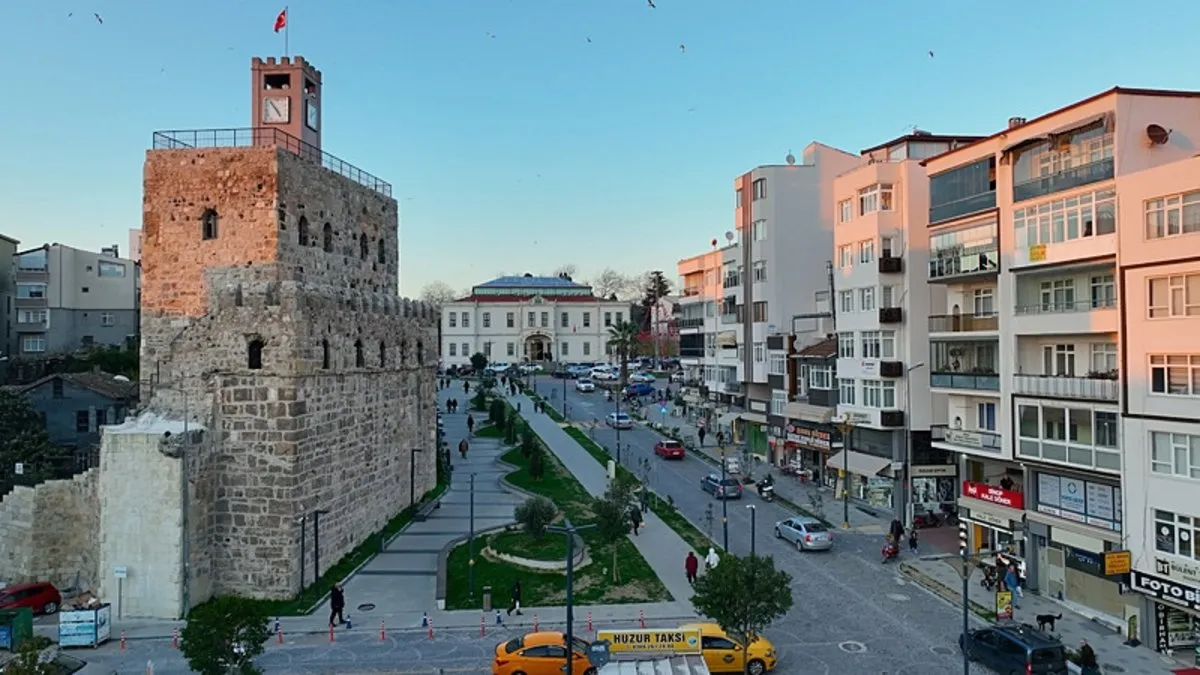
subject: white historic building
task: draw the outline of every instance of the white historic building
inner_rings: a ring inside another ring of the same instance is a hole
[[[565,363],[608,360],[609,328],[630,318],[630,305],[626,302],[596,298],[591,287],[564,277],[526,276],[504,276],[473,287],[469,296],[444,305],[442,309],[442,334],[441,355],[445,366],[469,364],[472,354],[483,353],[492,363],[505,362],[510,363],[556,361]]]

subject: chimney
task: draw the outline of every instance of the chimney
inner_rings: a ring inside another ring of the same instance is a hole
[[[1022,117],[1009,117],[1008,122],[1007,129],[1014,129],[1023,125],[1027,122],[1026,118]]]

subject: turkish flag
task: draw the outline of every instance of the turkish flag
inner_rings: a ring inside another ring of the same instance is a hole
[[[274,24],[274,32],[278,33],[287,26],[287,10],[286,8],[280,12],[277,17]]]

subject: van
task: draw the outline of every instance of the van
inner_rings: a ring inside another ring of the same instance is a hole
[[[992,626],[970,631],[960,636],[959,644],[969,660],[978,662],[999,673],[1024,673],[1028,675],[1068,675],[1066,652],[1061,641],[1028,624],[1010,623],[999,623]]]

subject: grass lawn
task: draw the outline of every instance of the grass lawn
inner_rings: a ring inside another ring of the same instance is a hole
[[[548,532],[540,539],[536,539],[523,531],[517,530],[493,535],[488,538],[488,546],[495,551],[534,560],[547,561],[564,561],[567,554],[566,537]]]
[[[474,435],[480,438],[503,438],[504,434],[504,429],[493,425],[486,425],[479,429]]]
[[[596,530],[580,532],[592,561],[575,572],[574,601],[583,604],[613,604],[667,601],[671,596],[630,539],[624,538],[611,547],[601,543]],[[475,593],[473,602],[469,596],[468,546],[465,542],[451,551],[447,563],[447,609],[480,608],[483,586],[492,587],[494,606],[506,606],[511,587],[518,578],[522,585],[522,604],[531,607],[565,605],[565,573],[528,571],[487,560],[479,554],[483,542],[477,540],[474,565]],[[578,526],[594,520],[591,508],[594,499],[549,451],[545,453],[545,476],[538,482],[528,475],[528,461],[517,448],[502,455],[502,460],[519,468],[506,477],[512,484],[549,499]],[[612,578],[614,549],[621,582],[616,584]]]

